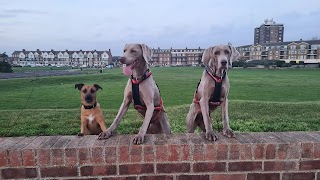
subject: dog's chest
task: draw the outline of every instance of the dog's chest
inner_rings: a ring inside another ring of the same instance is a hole
[[[87,118],[90,124],[91,123],[92,123],[94,119],[94,117],[91,113]]]

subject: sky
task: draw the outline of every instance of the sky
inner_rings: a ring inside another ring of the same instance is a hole
[[[316,36],[320,38],[320,0],[303,1],[299,0],[270,0],[266,1],[248,0],[231,0],[227,1],[207,0],[92,0],[0,0],[0,53],[5,52],[10,55],[15,50],[37,50],[66,50],[106,50],[110,49],[114,56],[120,55],[125,44],[130,43],[143,43],[153,48],[199,48],[206,48],[213,45],[231,43],[235,46],[248,45],[253,43],[254,28],[259,26],[268,18],[272,18],[278,23],[284,24],[284,41],[290,41],[302,39],[306,40]]]

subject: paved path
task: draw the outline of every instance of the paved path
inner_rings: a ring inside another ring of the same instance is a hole
[[[94,73],[92,71],[68,70],[49,70],[47,71],[38,71],[30,72],[12,73],[0,73],[0,79],[4,79],[21,78],[39,77],[50,76],[60,76],[69,75],[86,74],[90,74]]]

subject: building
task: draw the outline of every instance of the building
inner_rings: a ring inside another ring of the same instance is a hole
[[[320,40],[309,40],[305,41],[301,40],[299,41],[294,41],[282,42],[263,44],[258,44],[241,46],[236,48],[239,52],[241,56],[238,60],[283,60],[287,62],[294,61],[302,61],[305,63],[320,63]]]
[[[22,51],[14,51],[12,55],[12,65],[31,66],[73,66],[80,67],[105,66],[112,63],[112,57],[111,50],[105,51],[99,51],[95,50],[91,51],[81,51],[83,50],[75,51],[71,51],[67,50],[61,51],[55,51],[52,49],[49,51],[42,51],[38,49],[35,51],[28,51],[22,48]]]
[[[263,24],[259,27],[256,27],[254,31],[254,44],[263,44],[268,43],[283,42],[284,32],[284,28],[283,24],[278,24],[271,19],[266,19]]]
[[[167,49],[163,49],[157,48],[159,49],[153,49],[153,54],[152,59],[150,63],[151,65],[160,66],[180,66],[193,65],[197,65],[201,63],[201,60],[204,49],[199,48],[195,49],[188,49],[187,47],[184,49],[172,49],[174,48]]]

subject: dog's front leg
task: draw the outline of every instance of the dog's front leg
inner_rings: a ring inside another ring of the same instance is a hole
[[[201,98],[199,102],[200,104],[201,111],[203,116],[203,119],[206,131],[206,139],[210,140],[211,141],[216,141],[218,139],[216,134],[213,132],[212,123],[209,112],[209,100],[205,98]]]
[[[87,122],[85,118],[85,116],[84,118],[81,114],[81,122],[80,133],[78,133],[78,136],[83,136],[86,130]]]
[[[228,137],[230,138],[235,137],[235,135],[233,131],[230,127],[229,124],[228,107],[228,98],[226,98],[221,104],[222,115],[223,125],[223,132],[222,130],[223,135]]]
[[[151,119],[153,115],[154,109],[154,104],[152,103],[148,103],[150,104],[146,104],[147,109],[146,111],[144,120],[142,126],[141,126],[138,134],[134,137],[133,142],[135,144],[142,144],[144,140],[144,137],[146,133],[150,123]]]
[[[98,139],[107,139],[114,134],[115,129],[117,128],[120,122],[127,111],[131,102],[129,99],[130,98],[125,98],[124,102],[121,105],[117,115],[115,119],[111,125],[107,130],[100,133]]]

